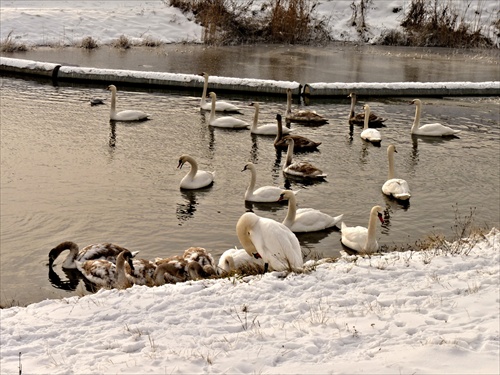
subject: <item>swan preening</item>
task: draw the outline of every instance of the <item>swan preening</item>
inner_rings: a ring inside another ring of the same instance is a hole
[[[206,97],[207,93],[209,76],[206,72],[203,72],[198,75],[204,77],[204,85],[200,105],[200,109],[210,111],[212,107],[211,102],[206,102]],[[239,113],[240,109],[236,105],[223,101],[216,101],[215,111],[219,112],[234,113]]]
[[[316,209],[310,208],[304,208],[296,209],[296,199],[295,194],[285,189],[280,195],[279,200],[288,200],[288,211],[286,217],[282,223],[289,228],[292,232],[297,233],[319,231],[335,226],[342,218],[344,214],[334,217],[333,217]]]
[[[377,217],[384,224],[383,213],[383,208],[380,206],[374,206],[371,210],[368,224],[368,228],[359,226],[353,227],[347,227],[343,221],[341,225],[341,241],[343,245],[350,249],[360,253],[369,254],[376,252],[379,247],[376,237],[376,223]]]
[[[209,120],[209,125],[215,127],[230,128],[241,129],[248,128],[249,124],[245,121],[231,116],[226,116],[215,118],[216,99],[216,95],[214,92],[210,92],[209,95],[211,98],[211,108]]]
[[[285,161],[282,168],[284,173],[293,177],[298,177],[318,179],[323,179],[327,177],[327,174],[323,173],[323,171],[315,166],[309,162],[304,161],[296,162],[292,162],[294,149],[294,138],[288,137],[286,141],[288,148]]]
[[[322,125],[328,123],[328,120],[324,117],[311,110],[302,110],[292,111],[291,105],[292,101],[292,90],[288,87],[286,91],[287,95],[287,108],[285,118],[287,122],[293,122],[305,124],[309,124]]]
[[[275,148],[280,149],[288,149],[287,139],[292,138],[294,141],[294,151],[305,151],[316,150],[319,145],[322,143],[313,141],[306,137],[292,134],[284,136],[283,135],[282,115],[278,114],[276,116],[278,131],[274,143]]]
[[[395,146],[391,144],[387,147],[388,165],[388,180],[383,184],[382,189],[383,193],[396,199],[406,201],[410,199],[411,195],[410,191],[409,186],[406,180],[394,177],[395,174],[394,169],[394,153],[397,153]]]
[[[369,128],[369,124],[370,108],[368,104],[365,104],[364,107],[365,114],[364,125],[363,131],[361,132],[360,136],[363,140],[368,141],[375,144],[379,144],[382,140],[381,134],[380,133],[377,129]]]
[[[349,123],[357,125],[364,125],[365,121],[365,113],[363,112],[355,115],[356,94],[352,92],[347,96],[351,98],[351,105],[349,117]],[[385,126],[383,123],[387,120],[377,115],[370,111],[369,120],[369,126],[374,127],[378,127]]]
[[[69,253],[66,257],[61,266],[66,269],[73,269],[77,268],[76,261],[83,262],[90,260],[103,259],[115,263],[117,255],[126,250],[125,248],[111,243],[103,243],[88,245],[80,250],[77,244],[71,241],[64,241],[49,251],[49,266],[52,266],[54,262],[64,250],[69,250]],[[136,251],[133,255],[137,254]]]
[[[100,287],[124,289],[132,286],[133,284],[127,276],[125,266],[126,261],[131,270],[134,270],[133,259],[134,255],[129,250],[123,250],[116,258],[116,264],[110,261],[103,259],[88,260],[83,262],[75,261],[76,265],[79,270],[87,280]]]
[[[120,121],[136,121],[147,120],[151,115],[142,111],[138,110],[125,110],[117,112],[116,109],[116,98],[117,88],[113,85],[108,85],[107,90],[111,91],[112,99],[111,97],[110,118],[111,120]]]
[[[411,134],[425,136],[432,136],[439,137],[454,136],[460,132],[460,130],[455,130],[447,126],[443,125],[439,123],[435,123],[420,125],[421,113],[422,102],[418,99],[414,99],[410,104],[415,104],[416,108],[414,122],[411,128]]]
[[[248,105],[255,107],[254,118],[251,129],[251,134],[266,135],[277,135],[279,130],[277,123],[261,124],[259,126],[258,121],[260,108],[259,103],[253,102]],[[283,135],[284,134],[288,134],[292,131],[288,128],[284,128],[282,127],[281,131]]]
[[[303,260],[301,248],[298,240],[292,231],[283,224],[271,219],[260,217],[251,212],[246,212],[240,218],[237,223],[236,228],[237,235],[243,247],[248,254],[256,258],[261,258],[265,264],[265,270],[283,271],[288,270],[297,270],[302,268],[303,264]]]
[[[257,174],[256,169],[254,164],[250,162],[246,164],[241,172],[249,170],[251,173],[251,179],[247,189],[245,193],[245,200],[251,202],[276,202],[280,196],[283,190],[282,188],[274,186],[263,186],[255,189]],[[297,193],[294,190],[293,194]]]
[[[233,272],[246,275],[251,274],[260,274],[264,272],[264,262],[262,258],[256,258],[253,256],[248,254],[245,249],[232,248],[227,250],[220,256],[218,264],[218,269],[221,274],[229,274]]]
[[[180,182],[180,189],[198,189],[206,187],[212,184],[214,180],[214,173],[216,172],[211,172],[202,170],[198,170],[198,165],[196,161],[192,156],[188,155],[182,155],[179,159],[177,168],[181,169],[183,165],[187,162],[191,165],[191,169]]]

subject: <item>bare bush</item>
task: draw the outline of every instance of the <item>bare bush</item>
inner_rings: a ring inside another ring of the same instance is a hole
[[[131,45],[130,41],[125,35],[121,35],[118,39],[114,41],[113,45],[115,48],[128,49],[132,46]]]
[[[2,52],[6,52],[10,53],[15,52],[24,52],[28,50],[28,48],[24,43],[20,43],[16,41],[12,38],[12,31],[10,31],[3,41],[0,42],[0,51]]]
[[[83,38],[79,45],[82,48],[87,49],[89,50],[98,48],[99,46],[96,40],[93,38],[89,36],[84,38]]]

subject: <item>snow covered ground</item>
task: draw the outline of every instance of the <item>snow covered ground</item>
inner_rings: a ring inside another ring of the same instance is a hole
[[[24,374],[327,374],[500,374],[499,294],[500,231],[494,229],[471,248],[471,253],[453,256],[437,249],[423,252],[395,252],[363,258],[345,255],[336,262],[320,264],[313,272],[286,276],[275,272],[259,276],[190,282],[151,288],[138,286],[125,290],[103,290],[93,295],[45,301],[27,306],[1,310],[1,349],[0,366],[3,374],[17,374],[21,365]]]
[[[195,23],[193,15],[185,15],[178,9],[167,5],[168,1],[155,0],[145,1],[137,0],[107,1],[85,0],[80,1],[66,0],[2,0],[0,6],[1,40],[5,39],[10,32],[14,40],[32,46],[46,45],[55,46],[77,45],[83,38],[91,36],[100,44],[111,44],[124,34],[133,42],[138,43],[147,39],[169,43],[180,43],[185,42],[202,43],[202,27]],[[410,0],[374,0],[369,5],[366,14],[367,31],[366,36],[369,41],[376,40],[384,31],[398,28],[410,4]],[[315,12],[317,17],[327,20],[330,33],[333,39],[343,41],[357,41],[359,37],[356,29],[352,25],[353,10],[351,6],[354,0],[327,0],[318,2]],[[497,0],[455,0],[449,3],[473,25],[480,24],[484,34],[496,41],[496,32],[491,23],[498,19],[499,4]],[[252,9],[259,15],[261,6],[266,0],[254,0]]]

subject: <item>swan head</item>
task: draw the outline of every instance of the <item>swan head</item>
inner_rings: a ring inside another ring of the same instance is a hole
[[[121,255],[126,262],[127,262],[130,267],[130,268],[133,272],[135,269],[133,263],[133,259],[135,256],[135,254],[134,254],[128,250],[124,250],[118,255]]]
[[[408,104],[412,105],[414,104],[417,105],[421,105],[421,100],[419,99],[415,99],[413,100]]]
[[[116,92],[117,90],[116,86],[114,85],[109,85],[108,87],[107,85],[107,90]]]
[[[278,122],[282,121],[282,116],[279,114],[276,115],[276,119]]]
[[[373,215],[377,215],[378,218],[382,224],[385,223],[383,216],[383,211],[384,211],[382,207],[380,206],[374,206],[371,211],[372,216]]]
[[[277,201],[279,202],[287,200],[291,200],[293,198],[295,194],[293,191],[289,190],[283,190],[280,195]]]
[[[370,106],[368,104],[364,104],[363,109],[366,111],[364,112],[369,112],[370,110]]]
[[[259,107],[259,103],[255,102],[253,102],[248,105],[251,106],[252,106],[256,108],[257,110]]]
[[[177,168],[182,169],[182,167],[188,159],[190,157],[187,155],[181,155],[181,158],[180,156]]]
[[[387,148],[388,155],[390,153],[397,153],[397,150],[395,146],[396,145],[390,144]]]
[[[248,170],[252,170],[255,169],[254,164],[250,162],[246,164],[243,168],[241,172]]]
[[[352,92],[347,96],[353,99],[356,99],[356,94],[353,92]]]
[[[202,72],[197,75],[204,77],[208,76],[209,75],[205,72]]]
[[[209,95],[211,98],[216,98],[216,96],[215,92],[210,92]]]

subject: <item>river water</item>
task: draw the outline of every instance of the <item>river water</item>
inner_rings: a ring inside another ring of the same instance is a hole
[[[248,130],[236,131],[210,128],[199,108],[199,93],[118,89],[118,108],[140,108],[152,114],[152,120],[138,124],[109,123],[109,105],[91,107],[90,97],[102,97],[109,103],[109,93],[102,87],[67,84],[53,86],[50,82],[3,77],[1,103],[1,238],[0,274],[2,304],[16,303],[25,304],[45,299],[87,293],[82,285],[71,291],[63,290],[64,284],[49,281],[47,263],[49,250],[62,241],[71,240],[82,246],[99,242],[114,242],[135,251],[140,249],[140,256],[149,259],[179,254],[189,246],[204,246],[217,258],[225,250],[239,245],[234,227],[240,215],[250,208],[259,215],[282,221],[286,214],[286,204],[248,205],[242,199],[250,176],[241,169],[249,160],[257,165],[258,185],[280,185],[302,190],[298,196],[298,206],[317,208],[334,216],[343,213],[346,224],[366,226],[370,208],[377,203],[386,208],[386,224],[377,228],[378,241],[386,248],[411,244],[431,233],[443,233],[452,237],[457,215],[462,218],[474,211],[475,225],[500,226],[500,193],[499,98],[462,98],[424,99],[423,122],[442,122],[462,131],[460,138],[432,140],[412,137],[409,133],[415,110],[404,98],[359,99],[358,111],[366,101],[377,114],[389,119],[382,130],[382,148],[361,141],[359,127],[348,128],[349,99],[311,101],[308,106],[329,118],[329,124],[316,127],[292,125],[295,133],[323,142],[318,152],[296,155],[296,159],[309,160],[329,174],[326,182],[311,184],[285,180],[279,168],[285,155],[275,152],[272,137],[252,136]],[[177,169],[178,158],[183,152],[195,156],[203,169],[217,171],[213,187],[198,191],[182,192],[178,184],[187,171]],[[381,189],[387,174],[386,146],[396,144],[396,175],[408,181],[412,190],[410,206],[403,206],[383,196]],[[338,256],[342,248],[338,229],[298,236],[306,258]],[[248,95],[222,97],[244,107],[242,118],[251,121],[254,107],[247,107],[251,101],[261,101],[261,121],[270,122],[285,109],[285,98]],[[66,276],[57,266],[56,271],[63,281]]]

